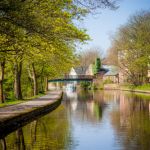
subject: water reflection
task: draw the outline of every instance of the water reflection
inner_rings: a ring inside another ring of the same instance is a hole
[[[68,145],[72,145],[71,143],[69,127],[69,123],[67,117],[65,109],[63,106],[60,106],[57,110],[43,117],[36,120],[22,128],[21,128],[4,138],[6,139],[1,139],[1,145],[0,149],[5,150],[35,150],[33,149],[40,150],[57,150],[68,149]]]
[[[75,135],[74,140],[75,138],[78,144],[79,144],[76,149],[86,149],[91,147],[91,149],[100,149],[98,148],[106,149],[110,149],[141,150],[150,150],[150,116],[149,118],[150,110],[149,108],[150,104],[150,96],[147,95],[128,93],[130,92],[110,91],[103,91],[92,93],[94,92],[82,92],[78,93],[73,93],[72,97],[66,96],[65,99],[66,99],[65,104],[72,119],[72,127],[74,130],[73,135]],[[107,141],[102,140],[103,138],[109,140]],[[99,142],[99,138],[103,142]],[[84,141],[89,141],[88,144]],[[87,137],[90,135],[92,137]],[[96,132],[94,130],[95,128]]]
[[[43,117],[36,120],[21,128],[5,137],[6,138],[1,139],[0,150],[65,150],[85,150],[89,149],[96,150],[102,149],[103,150],[150,150],[150,95],[135,94],[127,92],[113,91],[99,91],[95,92],[89,91],[82,91],[78,92],[65,92],[62,104],[59,108]]]
[[[101,94],[99,95],[96,94],[96,95],[89,91],[82,91],[79,93],[75,92],[71,93],[70,92],[68,93],[66,92],[64,96],[65,101],[64,102],[65,105],[68,110],[68,114],[73,115],[75,116],[72,116],[81,122],[88,121],[90,123],[99,122],[100,119],[101,121],[102,116],[102,112],[105,107],[105,101],[104,103],[102,96],[101,98]]]
[[[150,148],[150,124],[149,111],[149,107],[150,101],[146,100],[142,100],[146,98],[145,97],[141,95],[132,94],[126,93],[125,94],[121,93],[120,96],[120,101],[119,112],[118,110],[114,110],[111,112],[111,116],[112,124],[114,128],[117,135],[116,136],[117,139],[116,142],[119,142],[115,144],[121,144],[124,149],[139,150],[149,150]]]

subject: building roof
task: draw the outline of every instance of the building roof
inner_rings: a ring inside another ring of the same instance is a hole
[[[102,68],[104,68],[107,72],[106,71],[105,76],[116,76],[119,72],[119,70],[117,66],[109,65],[103,65]]]
[[[118,75],[119,71],[118,67],[113,65],[103,65],[99,71],[99,73],[102,72],[104,72],[104,76],[114,76]],[[74,68],[73,68],[77,75],[85,75],[88,68],[88,66],[82,66]]]
[[[89,68],[86,66],[82,66],[78,67],[74,68],[74,69],[78,76],[79,75],[85,75],[86,74],[86,70]]]

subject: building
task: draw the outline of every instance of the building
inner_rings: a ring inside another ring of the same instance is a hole
[[[78,67],[74,67],[76,68],[72,67],[69,73],[69,76],[72,78],[79,78],[77,77],[86,75],[86,72],[88,68],[87,66],[82,66]],[[68,82],[66,86],[66,88],[70,90],[75,89],[76,89],[76,85],[79,83],[76,81],[71,81],[73,82]]]
[[[93,72],[93,65],[91,63],[87,68],[85,74],[86,75],[94,75]]]
[[[79,66],[81,67],[77,67],[73,68],[73,66],[70,71],[69,76],[72,76],[76,78],[77,77],[82,75],[86,75],[86,72],[88,68],[87,66]]]
[[[102,68],[106,70],[106,72],[103,76],[103,81],[107,81],[105,80],[109,81],[108,80],[112,82],[113,83],[119,83],[119,70],[117,66],[111,65],[103,65],[103,67]]]

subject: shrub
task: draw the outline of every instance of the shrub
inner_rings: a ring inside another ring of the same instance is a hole
[[[114,82],[112,80],[108,78],[109,79],[104,80],[103,83],[104,84],[110,84]]]

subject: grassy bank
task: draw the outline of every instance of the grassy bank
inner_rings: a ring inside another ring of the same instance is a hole
[[[40,97],[46,94],[38,94],[38,95],[30,97],[25,99],[19,100],[13,99],[7,100],[6,99],[4,103],[0,104],[0,107],[3,107],[17,104],[27,101]]]
[[[150,90],[150,84],[146,84],[139,86],[135,86],[135,89],[140,90]]]
[[[150,91],[150,84],[145,84],[137,86],[128,84],[120,86],[123,88],[134,90],[137,90]]]

